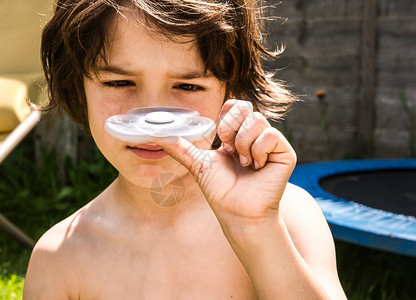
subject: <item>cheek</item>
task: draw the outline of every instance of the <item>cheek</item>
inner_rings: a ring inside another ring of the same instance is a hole
[[[94,95],[90,94],[87,97],[87,103],[88,119],[90,131],[93,138],[96,141],[97,145],[101,144],[103,140],[108,140],[110,137],[104,127],[105,121],[106,119],[115,114],[113,109],[109,103],[111,103],[104,98],[102,98],[98,95]]]
[[[84,82],[84,87],[87,104],[89,115],[93,116],[95,114],[103,115],[107,112],[110,113],[114,111],[120,110],[120,103],[122,103],[119,98],[113,93],[111,93],[106,90],[97,82],[86,79]]]
[[[94,91],[86,92],[87,108],[89,124],[92,132],[95,129],[104,128],[104,123],[106,119],[114,115],[119,114],[125,113],[129,108],[123,108],[123,105],[120,105],[120,99],[101,93]]]
[[[222,107],[225,101],[225,84],[220,86],[211,93],[208,101],[204,103],[203,107],[198,107],[198,109],[197,109],[201,115],[209,118],[213,120],[217,123],[219,118]]]

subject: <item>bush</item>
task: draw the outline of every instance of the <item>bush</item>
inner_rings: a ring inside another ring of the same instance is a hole
[[[64,170],[58,170],[57,161],[57,155],[56,150],[42,150],[38,159],[36,161],[31,140],[27,137],[0,166],[0,212],[11,221],[18,226],[30,237],[36,241],[45,231],[58,222],[71,214],[94,198],[118,176],[115,170],[104,158],[95,146],[91,149],[88,161],[82,161],[76,165],[68,158],[63,162],[64,166],[59,166]],[[26,269],[30,251],[23,248],[10,237],[0,230],[0,269],[8,273],[13,272],[23,275]],[[57,180],[58,171],[63,175],[64,180]],[[10,264],[2,263],[9,260]]]
[[[22,299],[22,294],[23,290],[24,280],[23,278],[18,276],[18,275],[13,274],[9,276],[4,275],[0,275],[0,300],[7,300]]]

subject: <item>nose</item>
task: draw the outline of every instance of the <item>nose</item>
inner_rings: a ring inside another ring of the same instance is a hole
[[[166,89],[161,83],[152,82],[142,87],[138,93],[137,97],[137,101],[136,105],[141,107],[164,106],[169,106],[169,96]]]

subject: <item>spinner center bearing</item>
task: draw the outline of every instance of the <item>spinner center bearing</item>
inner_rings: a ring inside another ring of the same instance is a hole
[[[154,111],[156,112],[151,112],[145,115],[145,120],[147,123],[156,124],[166,124],[171,123],[175,121],[175,115],[169,112],[163,111]]]

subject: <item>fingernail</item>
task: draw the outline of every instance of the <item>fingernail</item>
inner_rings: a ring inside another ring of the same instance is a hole
[[[244,166],[246,166],[248,163],[248,158],[241,154],[239,156],[241,165]]]
[[[229,152],[233,152],[234,150],[233,146],[232,145],[227,143],[223,143],[223,146],[225,150]]]
[[[254,161],[254,165],[255,169],[258,169],[259,168],[259,164],[255,159]]]

